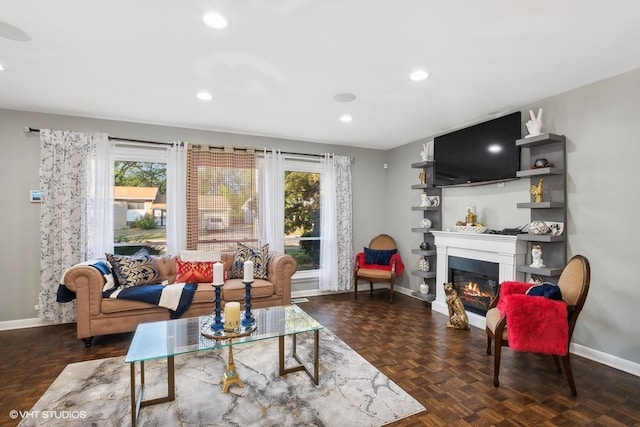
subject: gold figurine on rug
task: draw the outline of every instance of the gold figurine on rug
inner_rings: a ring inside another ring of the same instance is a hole
[[[537,185],[531,185],[530,188],[530,192],[534,197],[534,201],[535,203],[539,203],[543,202],[543,178],[540,178],[540,179]]]
[[[470,329],[468,317],[464,308],[463,304],[452,283],[444,283],[444,290],[448,307],[449,315],[450,319],[447,323],[447,328],[459,329],[466,330]]]

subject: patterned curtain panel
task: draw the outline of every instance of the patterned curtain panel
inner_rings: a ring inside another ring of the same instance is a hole
[[[89,134],[64,131],[55,131],[44,129],[40,131],[41,143],[40,185],[41,195],[41,287],[39,297],[39,318],[59,323],[76,321],[75,301],[63,304],[56,302],[56,293],[62,275],[67,268],[79,262],[86,260],[88,235],[87,230],[87,217],[89,198],[88,187],[91,152],[95,150],[95,143]]]
[[[351,161],[350,157],[342,156],[334,156],[336,200],[336,221],[337,235],[338,273],[338,290],[349,290],[353,288],[353,260],[354,256],[352,234],[352,192],[351,169]]]
[[[203,146],[189,146],[187,159],[187,248],[191,250],[206,250],[235,251],[238,241],[250,246],[258,245],[257,196],[256,150],[236,151],[232,148],[221,149]]]
[[[343,291],[351,289],[353,285],[352,268],[353,257],[352,240],[352,196],[351,173],[351,161],[349,157],[341,156],[326,156],[325,161],[325,170],[324,177],[325,181],[322,186],[321,239],[321,265],[319,281],[319,289],[323,291]]]

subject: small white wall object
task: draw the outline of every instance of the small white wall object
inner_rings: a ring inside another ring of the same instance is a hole
[[[532,110],[529,110],[529,115],[530,113],[531,120],[527,121],[526,125],[529,135],[526,135],[525,138],[536,136],[541,134],[542,124],[542,115],[543,109],[539,108],[537,117],[535,116]]]

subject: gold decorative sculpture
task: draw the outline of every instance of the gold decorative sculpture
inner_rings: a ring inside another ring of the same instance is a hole
[[[446,326],[449,328],[465,330],[469,330],[469,320],[465,310],[463,304],[452,283],[444,283],[444,290],[450,318]]]
[[[466,222],[466,225],[471,226],[475,225],[477,221],[477,216],[473,210],[471,209],[473,208],[468,207],[467,209],[467,213],[465,218]]]
[[[419,173],[419,179],[421,184],[426,184],[427,182],[427,176],[425,172],[423,171]]]
[[[543,178],[540,178],[540,179],[537,185],[531,185],[530,188],[530,192],[534,197],[534,201],[535,203],[539,203],[543,202]]]

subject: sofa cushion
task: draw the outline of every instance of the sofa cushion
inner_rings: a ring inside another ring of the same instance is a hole
[[[176,282],[185,282],[183,283],[192,282],[199,283],[203,282],[210,283],[213,281],[213,263],[210,261],[194,261],[192,262],[186,261],[176,258],[177,272]]]
[[[267,279],[268,275],[267,267],[269,251],[269,244],[266,244],[257,249],[252,248],[239,242],[231,270],[231,274],[230,278],[242,279],[244,275],[244,262],[249,260],[253,262],[254,266],[254,279]]]
[[[159,307],[145,302],[131,300],[102,298],[101,313],[117,313],[149,309],[159,309]],[[198,283],[196,291],[192,301],[192,307],[195,304],[210,304],[213,311],[214,294],[214,290],[210,283]]]
[[[160,274],[160,281],[161,283],[165,281],[170,284],[176,282],[177,272],[177,264],[175,260],[179,258],[169,255],[162,255],[153,257],[154,263]]]
[[[198,283],[197,289],[193,299],[192,304],[199,303],[209,303],[213,308],[214,297],[215,299],[215,294],[213,286],[209,283]]]
[[[228,279],[223,286],[223,301],[244,301],[245,293],[245,287],[241,279]],[[256,298],[271,297],[275,292],[275,288],[274,284],[266,280],[260,279],[255,279],[251,288],[251,294],[252,298]]]
[[[160,279],[160,274],[154,263],[152,258],[149,254],[145,253],[136,254],[132,256],[127,256],[111,254],[107,253],[106,256],[108,261],[112,268],[114,274],[119,286],[127,287],[155,283],[159,283]]]

